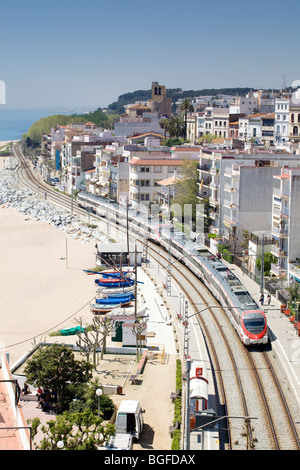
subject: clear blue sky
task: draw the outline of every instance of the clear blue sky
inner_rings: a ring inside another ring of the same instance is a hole
[[[299,45],[300,0],[252,0],[248,2],[237,0],[186,0],[155,0],[147,2],[142,0],[91,0],[87,1],[69,0],[16,0],[1,5],[0,51],[1,79],[5,81],[7,94],[7,107],[84,107],[91,109],[103,107],[116,100],[120,94],[139,89],[149,89],[154,79],[169,88],[195,89],[244,86],[267,88],[280,88],[285,75],[287,85],[300,78]]]

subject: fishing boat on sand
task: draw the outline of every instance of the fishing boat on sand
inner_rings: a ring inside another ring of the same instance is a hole
[[[96,300],[96,304],[100,304],[104,305],[109,304],[120,304],[125,305],[131,302],[132,298],[132,296],[130,295],[128,296],[122,296],[107,298],[97,298]]]
[[[98,289],[98,294],[104,296],[112,296],[127,295],[135,290],[135,286],[134,285],[132,286],[125,287],[105,288],[105,287]]]
[[[97,314],[103,314],[108,313],[117,308],[121,308],[121,304],[104,304],[106,305],[99,304],[95,303],[97,304],[91,304],[90,307],[91,312]]]
[[[112,278],[108,278],[106,279],[95,279],[95,283],[99,285],[99,286],[110,287],[120,287],[124,286],[124,287],[133,285],[134,284],[134,280],[127,279],[123,279],[115,278],[117,279]]]

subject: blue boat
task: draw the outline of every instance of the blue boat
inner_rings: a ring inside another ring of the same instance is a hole
[[[129,292],[127,293],[119,293],[106,295],[105,293],[103,296],[103,298],[110,300],[116,299],[123,300],[125,297],[125,299],[129,297],[129,298],[134,299],[135,297],[134,293],[133,292]]]
[[[125,297],[118,297],[106,298],[96,299],[96,303],[99,304],[105,305],[108,304],[126,304],[130,302],[131,302],[132,298],[131,296],[127,296]]]
[[[134,284],[134,280],[131,280],[111,279],[111,282],[110,279],[96,279],[95,282],[97,284],[100,286],[112,288],[110,287],[123,287],[130,286]]]

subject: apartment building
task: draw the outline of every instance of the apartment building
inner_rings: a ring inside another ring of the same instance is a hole
[[[289,113],[289,137],[292,142],[299,143],[300,141],[300,87],[292,96],[290,100]]]
[[[289,136],[288,132],[289,128],[289,97],[283,97],[279,97],[275,99],[275,109],[274,132],[274,136],[275,144],[276,148],[288,150],[289,148],[288,144]]]
[[[133,156],[129,162],[129,202],[132,204],[133,208],[138,208],[139,204],[149,205],[151,203],[159,202],[159,193],[161,188],[159,182],[173,176],[175,171],[176,175],[180,175],[183,162],[184,159],[172,158],[170,153],[167,157],[165,152],[144,152],[139,155]]]
[[[252,139],[258,143],[261,141],[262,135],[262,123],[261,118],[263,115],[263,113],[257,113],[249,115],[239,118],[239,139],[245,142],[249,142]]]
[[[261,139],[263,144],[268,147],[274,144],[274,127],[275,113],[270,113],[263,115],[261,118],[261,132],[262,136]]]
[[[257,94],[256,96],[251,92],[244,97],[238,96],[235,97],[235,98],[229,109],[229,113],[234,115],[235,114],[242,114],[249,115],[253,114],[258,111],[259,107],[258,98]]]
[[[243,230],[252,231],[271,231],[272,219],[273,176],[277,174],[282,166],[291,164],[300,166],[300,162],[292,154],[274,154],[270,152],[262,154],[239,154],[222,150],[213,150],[204,148],[200,152],[198,168],[199,174],[199,201],[209,197],[209,202],[212,208],[210,215],[211,221],[210,232],[220,235],[229,242],[234,242],[237,246],[243,238]]]
[[[286,278],[290,281],[300,282],[300,167],[286,167],[281,169],[280,173],[274,176],[274,182],[272,212],[272,227],[271,231],[274,242],[271,253],[276,257],[276,262],[271,265],[271,273],[280,277]]]
[[[228,138],[229,136],[229,108],[213,108],[213,134],[218,137]]]

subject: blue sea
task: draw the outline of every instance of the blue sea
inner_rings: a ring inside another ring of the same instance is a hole
[[[41,118],[56,114],[71,114],[75,112],[80,112],[75,110],[43,109],[7,109],[4,107],[0,107],[0,141],[15,140],[21,139],[23,134],[27,132],[32,124]]]

